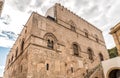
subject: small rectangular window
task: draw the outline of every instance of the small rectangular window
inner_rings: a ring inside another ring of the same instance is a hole
[[[46,70],[49,70],[49,64],[46,64]]]
[[[76,32],[76,31],[75,27],[71,25],[71,30]]]
[[[74,71],[72,66],[71,69],[72,74]]]

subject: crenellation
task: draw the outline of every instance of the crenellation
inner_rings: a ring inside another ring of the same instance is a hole
[[[97,65],[101,63],[100,58],[98,55],[101,52],[103,55],[102,59],[106,60],[109,58],[107,53],[107,49],[105,47],[104,39],[101,37],[102,35],[99,30],[97,30],[93,28],[90,28],[93,26],[89,26],[90,24],[88,23],[80,17],[66,8],[60,4],[56,3],[54,10],[51,11],[56,12],[54,16],[55,16],[55,20],[42,16],[35,12],[33,12],[25,25],[23,25],[23,29],[20,34],[15,43],[11,49],[12,52],[9,53],[7,58],[6,65],[7,69],[5,69],[4,78],[30,78],[28,77],[35,78],[64,78],[62,77],[69,78],[82,78],[86,77],[88,73],[94,69]],[[95,33],[99,35],[99,43],[96,41],[94,35],[93,37],[93,33]],[[96,74],[96,72],[94,72],[88,77],[91,78],[91,76],[96,75],[100,78],[103,78],[101,73],[100,75]],[[8,62],[10,58],[14,56],[14,62]],[[85,33],[84,28],[87,29],[91,33]],[[96,69],[96,71],[102,71],[97,69]],[[16,53],[18,55],[15,57]]]

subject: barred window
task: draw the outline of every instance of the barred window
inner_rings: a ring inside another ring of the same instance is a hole
[[[89,59],[93,61],[94,60],[93,57],[93,52],[91,48],[88,48],[88,51]]]
[[[79,48],[77,44],[73,44],[73,49],[74,55],[79,56],[79,49],[77,48]]]

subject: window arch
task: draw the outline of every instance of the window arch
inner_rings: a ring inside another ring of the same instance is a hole
[[[79,49],[80,51],[79,46],[77,43],[73,43],[72,45],[74,54],[75,56],[79,56]]]
[[[68,23],[70,24],[70,26],[72,31],[76,31],[76,24],[71,20],[70,19]]]
[[[104,59],[102,53],[99,53],[100,62],[101,61],[105,60]]]
[[[46,40],[47,46],[49,49],[54,49],[55,45],[56,41],[57,43],[57,38],[51,33],[47,33],[46,35],[45,33],[44,39]]]
[[[89,58],[90,60],[94,61],[93,54],[94,56],[93,51],[91,48],[88,48],[88,52]]]
[[[88,38],[89,37],[88,34],[88,30],[86,29],[84,29],[85,38],[86,36]]]

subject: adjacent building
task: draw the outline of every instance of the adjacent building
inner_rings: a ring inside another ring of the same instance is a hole
[[[119,23],[112,28],[111,29],[110,33],[113,37],[116,44],[116,45],[118,52],[118,57],[113,58],[102,62],[103,69],[104,73],[104,77],[107,78],[120,78],[120,23]],[[109,40],[109,39],[108,38],[108,40]]]
[[[2,12],[4,1],[5,0],[0,0],[0,17]]]
[[[109,58],[108,54],[103,37],[102,33],[103,32],[91,24],[75,14],[59,4],[55,4],[54,6],[49,9],[48,10],[45,16],[42,16],[35,12],[33,12],[24,27],[21,33],[17,39],[15,43],[11,49],[7,57],[5,69],[4,74],[4,78],[104,78],[103,74],[103,70],[101,66],[101,61],[106,60]]]
[[[110,33],[113,37],[118,51],[118,55],[120,55],[120,23],[119,23],[116,25],[112,28],[111,27],[111,32]]]

